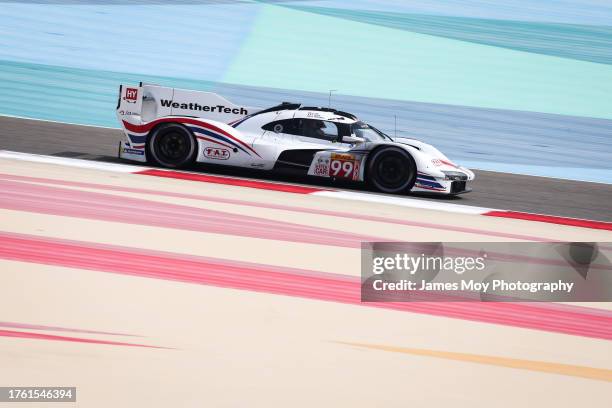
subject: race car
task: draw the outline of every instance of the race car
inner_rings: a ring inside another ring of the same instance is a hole
[[[137,86],[120,85],[117,115],[125,135],[119,146],[119,157],[133,161],[148,162],[167,168],[184,168],[195,162],[218,164],[259,170],[278,171],[309,176],[362,182],[383,193],[402,194],[410,192],[431,192],[449,195],[454,195],[471,191],[467,184],[475,178],[473,172],[454,163],[433,146],[412,138],[391,137],[349,113],[329,108],[307,106],[287,102],[265,109],[236,105],[216,93],[178,89],[141,83]]]

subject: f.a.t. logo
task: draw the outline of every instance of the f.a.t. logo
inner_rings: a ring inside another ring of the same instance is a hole
[[[126,88],[125,99],[127,102],[134,103],[137,101],[138,91],[138,89],[136,88]]]
[[[225,160],[229,159],[230,155],[230,154],[229,150],[223,148],[219,148],[207,147],[204,150],[204,156],[210,159],[221,160]]]

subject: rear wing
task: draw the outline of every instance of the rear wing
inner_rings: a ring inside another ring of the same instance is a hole
[[[125,120],[132,123],[143,123],[167,116],[185,116],[209,119],[224,123],[230,123],[256,112],[259,108],[237,105],[217,94],[209,92],[187,90],[140,83],[138,86],[120,85],[117,114],[120,121]]]

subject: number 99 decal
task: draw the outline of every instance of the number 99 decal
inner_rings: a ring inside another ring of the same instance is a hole
[[[359,172],[359,162],[354,160],[354,157],[348,160],[346,159],[332,158],[330,162],[329,171],[329,177],[352,179],[353,180],[358,180]]]

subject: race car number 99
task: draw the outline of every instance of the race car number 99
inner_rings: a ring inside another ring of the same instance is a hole
[[[334,158],[330,161],[329,172],[329,177],[345,178],[357,180],[359,171],[359,162],[354,160],[355,159],[351,157],[350,159],[338,158]]]

